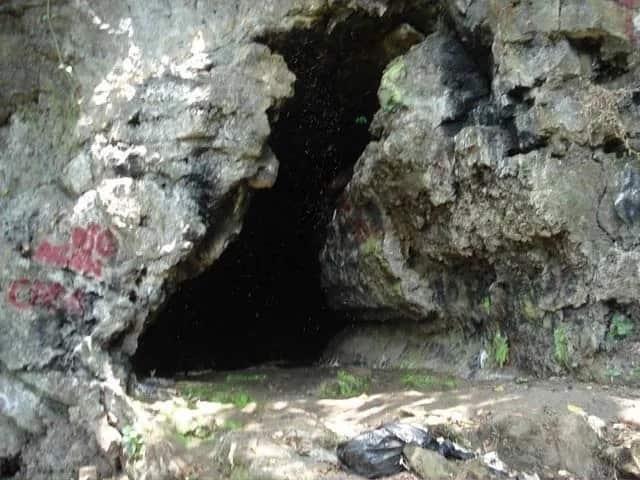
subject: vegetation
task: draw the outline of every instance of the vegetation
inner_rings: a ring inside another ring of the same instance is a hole
[[[501,368],[508,362],[509,356],[509,346],[507,337],[502,335],[500,331],[497,331],[493,339],[492,345],[492,349],[493,357],[495,364]]]
[[[489,295],[485,296],[481,299],[481,305],[486,314],[489,315],[491,311],[492,301],[491,303],[491,298]]]
[[[380,86],[379,93],[380,101],[381,105],[384,110],[392,110],[395,106],[403,104],[405,94],[404,90],[399,85],[400,81],[406,77],[406,67],[402,59],[396,59],[389,64],[383,75]]]
[[[427,374],[412,372],[411,373],[407,373],[402,376],[401,381],[404,386],[418,390],[452,389],[457,387],[457,383],[455,379],[450,377],[439,377]]]
[[[610,367],[607,367],[606,374],[610,381],[613,382],[614,380],[623,376],[623,371],[620,369],[614,366]]]
[[[191,383],[179,387],[179,392],[188,402],[205,401],[233,404],[237,408],[241,409],[245,407],[254,400],[246,391],[224,385],[209,384],[203,383]]]
[[[367,392],[370,382],[369,377],[355,375],[343,370],[339,370],[336,375],[336,379],[324,385],[321,392],[323,396],[334,398],[347,398],[357,396]]]
[[[122,446],[126,455],[129,459],[134,461],[140,459],[144,446],[143,436],[132,426],[125,426],[122,431]]]
[[[557,363],[564,367],[568,368],[570,364],[569,361],[569,357],[568,338],[566,329],[563,325],[554,329],[554,357]]]
[[[382,247],[381,240],[377,237],[371,236],[364,241],[360,246],[360,250],[363,255],[370,255],[379,256],[382,252]]]
[[[632,333],[633,329],[633,323],[629,318],[622,314],[618,313],[613,315],[611,323],[608,334],[609,339],[614,340],[621,340],[627,337]]]

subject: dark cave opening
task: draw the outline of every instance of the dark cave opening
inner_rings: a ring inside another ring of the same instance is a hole
[[[405,25],[399,35],[400,22],[360,17],[342,23],[327,34],[327,25],[310,30],[299,30],[258,40],[284,57],[289,69],[296,75],[295,94],[279,111],[270,113],[272,130],[270,146],[281,163],[277,181],[273,189],[254,191],[241,233],[209,271],[181,285],[142,337],[133,362],[137,373],[145,374],[154,369],[158,375],[172,375],[201,369],[235,369],[268,362],[282,362],[289,365],[310,363],[317,358],[330,339],[350,322],[348,315],[332,311],[327,307],[321,290],[319,254],[334,205],[352,174],[353,166],[370,140],[369,125],[378,107],[377,91],[384,67],[394,56],[405,51],[421,35]]]
[[[20,470],[21,464],[21,457],[19,454],[14,456],[8,457],[4,457],[0,458],[0,478],[12,478],[17,475]]]

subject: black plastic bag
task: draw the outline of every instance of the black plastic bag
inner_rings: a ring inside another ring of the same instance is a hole
[[[337,456],[343,464],[355,473],[370,479],[393,475],[405,470],[402,451],[405,444],[413,444],[423,448],[437,451],[447,458],[453,458],[463,460],[473,458],[474,454],[461,448],[451,441],[434,438],[426,429],[408,424],[398,423],[384,425],[377,429],[365,432],[350,440],[339,444],[337,448]]]
[[[403,447],[409,443],[425,447],[434,440],[427,430],[407,424],[388,424],[374,430],[365,432],[346,442],[339,444],[337,448],[337,455],[341,462],[351,470],[358,474],[371,479],[395,474],[405,470],[401,463]]]

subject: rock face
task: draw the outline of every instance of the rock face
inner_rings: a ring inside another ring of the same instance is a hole
[[[323,253],[323,281],[333,307],[359,311],[362,318],[381,320],[407,319],[428,320],[428,328],[448,335],[454,330],[471,344],[481,331],[489,352],[494,332],[507,332],[511,364],[549,372],[588,366],[596,374],[596,352],[617,348],[610,343],[612,318],[636,318],[638,282],[637,216],[638,134],[638,11],[627,2],[508,2],[448,2],[453,26],[438,30],[386,68],[379,91],[381,107],[371,128],[376,138],[362,155],[333,218]],[[362,332],[372,329],[368,324],[335,342],[331,353],[351,360],[376,355],[403,357],[372,342],[362,342]],[[462,372],[474,359],[463,346],[451,368]],[[425,330],[424,323],[402,327],[405,338],[414,338]],[[619,359],[618,370],[623,377],[632,376],[630,360]]]
[[[239,231],[251,190],[273,185],[279,164],[265,143],[270,132],[267,111],[292,94],[294,78],[281,57],[250,39],[269,30],[309,21],[317,12],[312,8],[303,10],[310,18],[288,15],[293,5],[211,2],[178,8],[161,4],[144,6],[136,2],[62,2],[4,2],[0,9],[1,36],[0,153],[0,289],[0,461],[3,475],[11,473],[10,464],[22,465],[20,475],[32,479],[71,474],[77,466],[96,464],[104,476],[117,464],[121,428],[133,420],[124,395],[126,357],[133,353],[144,323],[176,282],[209,266]]]
[[[323,253],[324,284],[333,306],[361,311],[363,319],[416,319],[447,330],[453,323],[469,334],[503,329],[510,338],[512,362],[529,367],[572,368],[603,348],[609,323],[615,318],[634,319],[638,313],[638,182],[638,14],[630,1],[583,0],[395,2],[376,0],[301,0],[160,2],[67,0],[44,2],[9,0],[0,5],[0,456],[0,476],[16,473],[31,480],[74,475],[80,465],[95,465],[100,476],[114,473],[120,462],[122,430],[137,417],[125,395],[128,361],[144,328],[177,283],[210,266],[239,231],[253,189],[270,187],[275,182],[279,163],[266,144],[270,131],[267,113],[293,94],[294,78],[282,58],[254,39],[322,23],[329,28],[353,15],[406,15],[413,26],[401,35],[427,39],[388,65],[379,90],[381,107],[372,128],[376,138],[361,157],[333,219]],[[442,23],[420,14],[440,7]]]

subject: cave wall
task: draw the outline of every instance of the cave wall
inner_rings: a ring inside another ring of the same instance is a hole
[[[373,141],[362,156],[333,221],[323,255],[324,284],[334,308],[356,310],[364,319],[421,321],[412,325],[459,326],[464,334],[502,329],[511,339],[515,364],[559,369],[549,351],[560,326],[577,364],[599,352],[614,314],[637,320],[638,264],[638,100],[637,5],[630,0],[428,1],[195,0],[191,2],[59,0],[26,2],[10,0],[0,4],[0,420],[0,467],[6,475],[19,466],[19,478],[40,479],[74,475],[79,464],[94,463],[104,475],[120,469],[122,429],[137,417],[125,391],[129,359],[146,324],[178,284],[208,268],[240,231],[250,189],[271,187],[276,178],[277,160],[267,145],[270,130],[267,113],[293,94],[294,77],[281,57],[254,39],[319,24],[330,30],[356,13],[378,16],[405,9],[412,24],[430,37],[387,67],[379,93],[382,107],[372,125]]]
[[[383,70],[390,60],[424,39],[424,35],[403,21],[404,15],[386,15],[383,19],[357,12],[328,32],[323,21],[312,27],[281,33],[272,33],[258,40],[285,59],[288,69],[296,76],[295,95],[269,111],[271,131],[268,144],[279,161],[275,185],[251,193],[241,232],[207,272],[179,285],[140,339],[132,364],[140,377],[154,371],[161,376],[208,369],[237,369],[270,362],[291,366],[311,363],[317,360],[329,340],[350,321],[350,316],[328,308],[320,284],[320,251],[326,238],[326,229],[338,199],[353,172],[353,166],[370,140],[369,124],[379,107],[377,92]]]
[[[637,8],[624,2],[494,2],[460,2],[450,5],[451,23],[387,66],[378,94],[382,106],[371,127],[375,137],[359,160],[352,179],[332,221],[323,254],[324,284],[334,308],[356,310],[364,320],[417,320],[391,331],[366,324],[337,339],[327,357],[338,361],[380,365],[440,366],[459,373],[472,374],[481,356],[490,356],[495,336],[508,337],[511,366],[524,367],[540,374],[571,372],[605,381],[612,370],[626,381],[638,382],[633,355],[624,354],[637,348],[637,338],[622,346],[612,341],[621,322],[637,330],[638,254],[637,192],[639,91]]]
[[[249,39],[267,29],[310,20],[293,16],[283,21],[292,6],[284,3],[268,16],[269,4],[207,2],[173,6],[163,2],[51,2],[49,16],[46,2],[14,2],[0,5],[2,82],[0,144],[0,205],[2,228],[0,243],[0,282],[3,294],[0,309],[0,458],[21,465],[20,476],[32,479],[68,475],[83,463],[97,464],[103,475],[119,467],[121,429],[136,417],[126,400],[127,357],[135,351],[137,340],[150,313],[159,308],[174,285],[210,266],[240,229],[249,189],[269,187],[275,180],[277,161],[266,145],[269,129],[267,111],[292,94],[293,77],[281,57]]]

